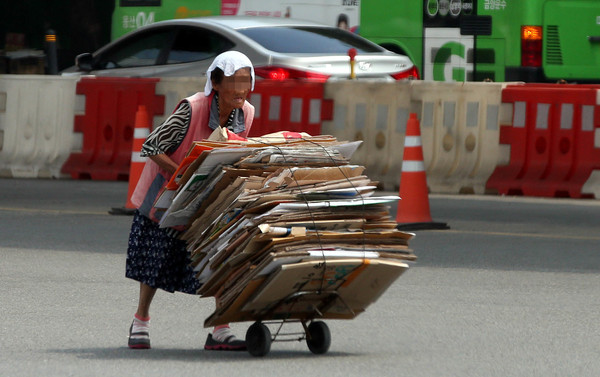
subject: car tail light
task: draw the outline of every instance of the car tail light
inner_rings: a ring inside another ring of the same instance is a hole
[[[521,26],[521,65],[529,67],[540,67],[542,64],[542,26]]]
[[[405,71],[400,72],[392,74],[391,75],[395,80],[410,79],[419,79],[420,75],[418,69],[414,64],[411,68]]]
[[[265,79],[277,80],[296,79],[302,79],[310,81],[322,82],[326,82],[330,76],[323,74],[315,72],[308,71],[304,71],[293,69],[281,67],[271,66],[266,67],[254,67],[255,74]]]

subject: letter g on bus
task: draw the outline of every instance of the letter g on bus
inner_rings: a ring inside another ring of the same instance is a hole
[[[464,62],[465,56],[465,45],[455,42],[448,42],[440,47],[434,59],[433,74],[433,79],[436,81],[465,81],[466,77],[466,72],[464,67],[456,66],[451,66],[452,77],[447,79],[445,73],[447,64],[452,64],[451,60],[452,56],[458,56],[462,62]]]

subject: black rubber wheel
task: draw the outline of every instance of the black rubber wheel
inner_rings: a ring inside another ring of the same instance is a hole
[[[325,322],[319,321],[313,321],[308,327],[307,339],[306,340],[308,347],[312,353],[317,354],[323,354],[327,352],[330,346],[331,342],[331,334],[329,329]]]
[[[247,349],[250,354],[254,356],[264,356],[269,353],[271,345],[271,335],[270,331],[267,326],[259,322],[254,322],[248,329],[246,333],[246,343]]]

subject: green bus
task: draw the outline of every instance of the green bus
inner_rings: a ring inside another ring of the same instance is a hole
[[[111,41],[125,34],[138,28],[158,21],[172,19],[180,18],[201,17],[221,14],[221,0],[116,0],[115,7],[112,18]]]
[[[496,81],[555,82],[563,80],[570,82],[600,82],[600,0],[368,0],[361,3],[360,28],[361,35],[393,51],[408,55],[420,69],[424,80],[457,81],[476,81],[489,80]]]

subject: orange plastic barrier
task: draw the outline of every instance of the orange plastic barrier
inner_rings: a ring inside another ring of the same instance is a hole
[[[600,169],[600,149],[595,144],[595,131],[600,128],[600,86],[586,85],[542,84],[525,84],[505,87],[502,94],[502,102],[513,104],[513,119],[511,125],[502,125],[500,131],[500,143],[510,145],[510,160],[508,165],[497,167],[487,182],[486,187],[501,194],[552,197],[570,197],[574,198],[593,197],[593,194],[582,192],[582,188],[594,169]]]
[[[305,132],[312,135],[321,135],[321,120],[331,120],[333,115],[333,100],[323,100],[324,83],[305,82],[294,80],[281,81],[269,80],[260,80],[255,83],[255,89],[251,94],[249,101],[255,106],[255,116],[250,134],[250,136],[258,136],[283,131]]]
[[[164,97],[155,95],[155,87],[158,79],[109,78],[99,77],[90,78],[84,77],[77,84],[76,93],[85,95],[85,115],[75,115],[74,133],[82,133],[82,152],[72,153],[62,168],[62,172],[70,175],[75,179],[112,180],[122,180],[127,181],[129,176],[135,115],[139,105],[144,105],[148,111],[149,116],[162,115],[164,108]]]

